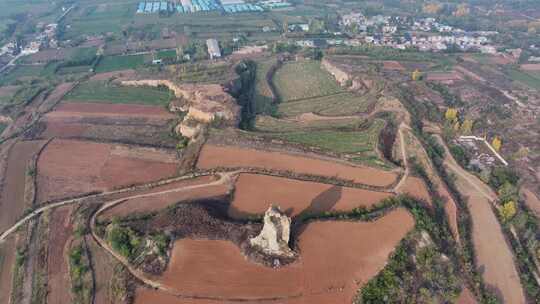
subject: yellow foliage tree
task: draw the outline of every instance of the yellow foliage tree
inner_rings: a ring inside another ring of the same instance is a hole
[[[459,131],[461,126],[459,121],[456,121],[453,127],[453,129],[456,133],[457,132]]]
[[[446,120],[450,122],[454,122],[457,118],[458,110],[454,108],[448,108],[445,114],[445,116]]]
[[[455,16],[460,17],[466,16],[469,15],[470,11],[470,10],[467,4],[459,4],[455,12],[454,13]]]
[[[442,4],[436,3],[428,3],[423,6],[423,12],[429,14],[437,14],[441,11],[443,7]]]
[[[461,127],[461,133],[465,135],[468,135],[472,133],[472,130],[474,122],[470,119],[465,119],[462,124]]]
[[[528,147],[522,147],[515,153],[514,157],[517,159],[521,159],[527,157],[529,155],[529,151],[530,152]]]
[[[422,76],[423,76],[421,72],[417,69],[414,72],[413,70],[412,76],[412,80],[415,81],[421,80]]]
[[[500,213],[501,218],[506,222],[510,220],[516,215],[517,211],[516,203],[514,201],[510,201],[504,204],[503,204],[499,211]]]
[[[495,149],[495,151],[499,152],[502,146],[502,140],[498,137],[497,136],[493,138],[491,146]]]

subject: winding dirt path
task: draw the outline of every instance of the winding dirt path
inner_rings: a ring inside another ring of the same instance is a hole
[[[150,287],[164,291],[171,294],[175,294],[175,292],[170,288],[150,278],[141,271],[136,268],[132,267],[127,259],[112,249],[108,243],[96,234],[96,219],[101,213],[117,205],[129,200],[179,192],[183,192],[206,187],[228,184],[232,185],[234,178],[239,172],[235,171],[236,172],[218,173],[220,175],[220,179],[209,183],[189,186],[179,188],[144,194],[141,194],[119,199],[111,201],[102,205],[92,216],[90,220],[90,229],[92,236],[98,245],[104,249],[126,267],[131,274]]]
[[[108,191],[76,198],[61,201],[47,204],[39,208],[34,210],[11,226],[11,227],[0,234],[0,244],[6,241],[7,238],[30,220],[46,211],[66,205],[77,204],[89,199],[101,197],[109,195],[119,194],[142,189],[149,187],[151,188],[161,186],[188,179],[200,176],[211,175],[211,173],[202,173],[197,175],[193,174],[184,176],[167,179],[160,181],[132,187],[123,188],[118,190]],[[126,200],[137,197],[136,196],[124,198]]]

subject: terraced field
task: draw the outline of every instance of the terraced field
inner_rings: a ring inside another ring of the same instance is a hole
[[[295,101],[282,103],[278,105],[278,112],[281,116],[290,117],[294,117],[303,113],[313,113],[325,116],[336,116],[349,115],[366,112],[371,104],[376,102],[376,97],[370,94],[361,96],[348,92],[338,92],[333,94]]]
[[[165,105],[170,99],[172,95],[168,90],[148,87],[127,87],[119,86],[102,81],[87,81],[78,86],[65,97],[67,102],[80,102],[132,104],[159,105]]]
[[[255,125],[256,132],[277,133],[301,131],[314,131],[327,129],[331,128],[336,129],[340,129],[344,128],[353,129],[357,128],[365,123],[365,119],[358,117],[338,117],[334,118],[330,117],[322,119],[318,119],[318,118],[310,120],[300,116],[298,119],[280,119],[269,116],[258,116]]]
[[[325,152],[336,153],[346,156],[347,159],[354,162],[364,163],[369,165],[386,167],[385,162],[378,157],[377,148],[379,135],[385,124],[384,120],[376,119],[367,128],[348,129],[350,130],[340,129],[334,125],[334,129],[301,131],[291,131],[269,135],[271,137],[283,140],[287,142],[298,144],[309,148],[313,148]],[[344,120],[343,127],[347,124],[354,126],[355,120],[350,121]],[[332,126],[330,123],[326,126]]]
[[[320,66],[320,62],[316,61],[301,61],[287,63],[277,70],[273,80],[274,85],[277,87],[279,98],[281,102],[289,102],[304,99],[335,94],[344,91],[334,79],[332,75],[325,71]]]

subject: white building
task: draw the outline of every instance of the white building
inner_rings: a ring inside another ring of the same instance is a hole
[[[362,23],[365,19],[364,15],[360,13],[352,13],[344,15],[342,17],[341,23],[345,26],[350,26],[354,24],[358,24]]]
[[[221,58],[221,52],[218,41],[215,39],[208,39],[206,42],[209,55],[210,55],[210,59]]]

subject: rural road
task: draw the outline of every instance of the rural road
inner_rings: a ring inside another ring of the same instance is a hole
[[[144,185],[136,187],[131,187],[89,195],[72,199],[65,200],[58,202],[45,205],[39,208],[34,210],[24,217],[16,222],[13,226],[8,229],[0,234],[0,244],[4,242],[10,235],[16,231],[30,220],[48,210],[59,207],[72,204],[78,204],[83,200],[109,195],[118,194],[130,191],[135,190],[149,186],[155,187],[156,186],[160,186],[183,180],[189,179],[195,177],[194,175],[186,175],[188,176],[176,177],[158,182]],[[196,176],[211,175],[208,173],[204,173],[202,174]],[[130,197],[124,198],[124,200],[130,199]]]
[[[130,273],[147,285],[160,290],[167,292],[171,294],[175,294],[171,288],[164,286],[160,283],[147,277],[143,272],[133,267],[125,257],[114,251],[106,241],[99,237],[96,231],[96,218],[103,212],[127,201],[134,199],[143,198],[172,193],[175,193],[213,186],[228,184],[232,184],[234,177],[240,172],[236,171],[235,172],[219,173],[220,179],[209,183],[189,186],[157,192],[136,195],[115,200],[103,204],[92,216],[90,220],[90,229],[92,236],[99,246],[104,249],[127,268]]]

